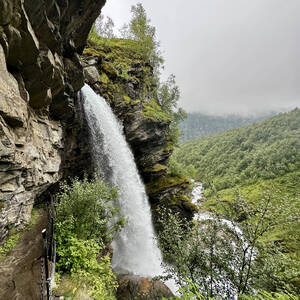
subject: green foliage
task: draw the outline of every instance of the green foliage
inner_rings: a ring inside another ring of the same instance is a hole
[[[0,246],[0,259],[3,258],[8,255],[17,244],[19,240],[20,236],[20,232],[19,232],[15,230],[11,230],[11,231],[8,238],[2,246]]]
[[[171,114],[172,113],[174,108],[176,108],[178,100],[179,100],[180,96],[180,91],[178,86],[176,84],[175,77],[172,73],[172,75],[170,75],[166,82],[162,83],[159,88],[158,91],[158,96],[159,102],[163,111],[164,111]]]
[[[174,145],[177,145],[180,135],[179,127],[178,126],[180,122],[186,118],[186,112],[180,107],[177,111],[177,106],[180,95],[180,91],[178,86],[176,84],[175,77],[172,73],[169,77],[166,82],[160,83],[157,93],[157,97],[163,111],[169,115],[172,121],[169,127],[168,134],[169,141]]]
[[[162,110],[161,106],[159,105],[155,99],[151,99],[149,102],[145,102],[143,103],[144,111],[145,112],[143,112],[146,117],[153,120],[153,121],[157,121],[166,123],[170,123],[172,121],[172,117],[168,114]]]
[[[93,240],[80,240],[71,236],[66,242],[62,248],[60,244],[59,253],[59,261],[57,265],[59,271],[66,269],[70,270],[71,278],[77,289],[84,285],[88,286],[88,293],[93,296],[93,299],[115,299],[114,294],[117,287],[116,277],[111,268],[109,256],[99,257],[99,253],[104,247],[100,247],[98,243]]]
[[[237,298],[240,300],[298,300],[299,298],[300,297],[294,295],[288,294],[276,293],[272,293],[264,291],[259,291],[256,296],[245,295],[241,295]],[[169,299],[164,298],[161,300],[202,300],[207,299],[197,291],[200,289],[194,283],[190,282],[190,283],[180,290],[181,296],[173,298],[167,298]],[[208,300],[212,300],[217,298],[208,298]]]
[[[131,9],[132,15],[129,25],[129,38],[133,39],[139,42],[140,50],[143,54],[145,58],[151,62],[157,72],[160,66],[163,62],[163,58],[160,54],[159,47],[159,43],[156,38],[156,31],[155,27],[150,25],[150,19],[148,19],[146,12],[141,3],[136,4],[138,5],[133,5]]]
[[[189,178],[195,178],[196,176],[196,171],[195,167],[191,164],[187,166],[182,163],[180,163],[173,157],[175,156],[171,156],[168,166],[168,172],[171,176],[175,177],[177,176]]]
[[[64,239],[68,237],[68,234],[73,234],[77,239],[88,240],[93,239],[100,243],[102,242],[105,244],[111,242],[113,235],[120,230],[124,223],[122,217],[116,222],[110,222],[115,216],[119,216],[119,210],[114,207],[114,201],[116,201],[117,195],[117,190],[106,185],[104,183],[101,179],[97,178],[89,182],[87,179],[81,181],[74,179],[70,185],[64,184],[61,188],[62,191],[56,196],[59,202],[56,209],[56,224],[57,240],[60,244],[60,238]]]
[[[57,246],[57,253],[58,257],[57,268],[60,273],[67,273],[71,275],[72,281],[75,285],[77,289],[84,285],[88,287],[89,294],[95,299],[115,299],[114,295],[117,285],[115,275],[112,271],[110,264],[110,260],[108,256],[101,257],[100,254],[105,251],[105,245],[111,242],[112,238],[121,228],[124,224],[124,219],[120,217],[118,210],[114,208],[113,203],[117,196],[117,192],[115,188],[111,188],[103,183],[102,179],[96,178],[91,181],[86,180],[81,181],[74,179],[70,185],[62,184],[61,191],[57,196],[59,201],[56,208],[55,228],[56,232],[55,235]]]
[[[224,235],[224,229],[220,235],[222,228],[221,224],[212,220],[201,221],[197,224],[190,223],[188,224],[183,223],[179,216],[165,210],[161,210],[159,221],[163,229],[159,232],[158,241],[161,247],[165,261],[169,263],[164,266],[168,274],[173,277],[179,286],[184,287],[192,281],[194,293],[190,289],[187,295],[194,294],[204,295],[206,299],[218,295],[232,296],[232,288],[228,283],[232,276],[233,271],[230,267],[233,253],[227,241],[228,235]]]
[[[298,300],[299,298],[299,297],[294,295],[288,294],[276,293],[272,293],[264,291],[260,291],[256,296],[243,295],[239,297],[239,300]]]
[[[210,298],[212,297],[206,298],[201,293],[200,295],[199,289],[200,291],[199,286],[190,280],[186,280],[187,282],[187,284],[178,290],[181,296],[169,298],[168,299],[164,298],[161,300],[205,300],[203,299],[212,300],[216,298]]]
[[[298,292],[286,279],[293,278],[298,278],[300,274],[300,265],[295,258],[283,256],[282,252],[278,250],[278,246],[271,242],[267,244],[262,242],[266,234],[278,226],[289,226],[299,219],[299,214],[291,214],[292,208],[287,207],[277,201],[273,202],[272,194],[266,193],[255,204],[247,202],[239,193],[232,202],[223,204],[223,213],[225,220],[219,216],[200,218],[194,223],[183,223],[179,216],[175,215],[168,211],[160,211],[159,223],[162,229],[159,233],[158,240],[162,250],[165,261],[170,263],[164,267],[172,277],[182,286],[186,285],[189,279],[199,287],[198,292],[206,297],[224,296],[231,297],[233,293],[247,294],[251,292],[252,288],[261,289]],[[237,221],[240,229],[235,226]],[[243,236],[239,233],[241,228]]]
[[[300,109],[296,109],[288,113],[280,114],[261,123],[251,125],[243,128],[230,130],[222,133],[207,137],[191,142],[182,144],[174,153],[175,159],[186,165],[194,165],[197,170],[198,177],[203,183],[208,195],[212,190],[210,184],[212,183],[217,191],[236,186],[238,184],[246,185],[255,183],[259,178],[266,179],[274,178],[300,169],[300,142],[299,138],[300,132]]]

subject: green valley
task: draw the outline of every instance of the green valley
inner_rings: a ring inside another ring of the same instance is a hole
[[[217,134],[181,144],[176,150],[171,159],[172,166],[181,172],[190,172],[195,179],[202,182],[204,187],[204,195],[199,209],[227,216],[226,207],[235,210],[237,204],[245,203],[251,210],[251,214],[244,210],[245,214],[238,216],[235,220],[242,226],[243,222],[253,223],[258,214],[265,208],[265,199],[269,199],[268,206],[272,211],[269,222],[268,227],[258,240],[260,251],[266,252],[265,263],[267,275],[267,265],[272,266],[271,279],[261,283],[261,288],[273,291],[278,290],[287,290],[299,294],[300,286],[299,263],[300,259],[300,225],[299,221],[300,203],[300,109],[295,109],[288,113],[282,113],[259,123],[250,125],[242,128],[230,130]]]

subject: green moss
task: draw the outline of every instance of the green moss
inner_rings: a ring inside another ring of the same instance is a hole
[[[198,210],[198,209],[197,205],[193,204],[190,197],[187,196],[181,193],[178,194],[174,195],[173,195],[171,200],[168,204],[169,207],[180,208],[184,209],[186,211],[193,212],[197,212]]]
[[[142,101],[143,105],[143,113],[145,117],[155,122],[171,123],[172,119],[172,116],[162,111],[161,107],[156,99],[147,100],[155,88],[156,82],[153,73],[153,69],[150,63],[145,62],[139,50],[140,46],[139,42],[125,39],[107,39],[100,37],[90,38],[87,48],[83,51],[84,55],[90,55],[100,57],[101,65],[97,68],[99,68],[100,73],[106,74],[107,78],[101,78],[101,82],[105,84],[102,87],[102,94],[108,101],[117,101],[115,96],[115,94],[124,95],[122,100],[127,104],[135,105]],[[135,89],[139,89],[139,99],[133,99],[128,96],[128,82],[136,84]],[[109,82],[108,78],[113,79],[113,83]]]
[[[36,224],[38,219],[41,215],[42,211],[42,209],[38,209],[34,208],[32,210],[31,218],[29,224],[22,230],[11,229],[8,237],[4,244],[0,246],[0,259],[4,258],[5,257],[10,254],[10,253],[15,247],[18,243],[22,234],[26,231],[30,229]]]
[[[184,177],[176,177],[167,175],[167,176],[162,177],[160,180],[157,180],[153,182],[149,182],[146,186],[148,194],[154,194],[161,191],[171,187],[179,186],[180,184],[183,188],[187,188],[191,186],[191,184],[190,180]]]
[[[20,236],[20,232],[17,231],[13,229],[10,232],[9,236],[5,242],[0,248],[0,259],[1,259],[8,255],[17,244],[19,240]]]
[[[162,110],[161,106],[157,103],[156,99],[154,99],[152,98],[149,102],[145,102],[143,103],[144,111],[143,113],[145,117],[146,117],[154,121],[165,122],[163,123],[168,123],[172,121],[172,116],[162,111]]]
[[[149,173],[155,173],[167,170],[167,166],[166,165],[156,164],[150,168],[145,169],[144,172]]]
[[[101,73],[100,77],[100,81],[104,84],[108,84],[109,80],[108,75],[107,77],[106,73]]]
[[[131,98],[129,96],[125,95],[124,94],[123,98],[126,103],[126,104],[130,104],[131,102]]]
[[[101,64],[101,68],[105,71],[104,72],[107,74],[113,77],[117,77],[118,76],[118,72],[117,71],[111,64],[105,63],[104,62]]]

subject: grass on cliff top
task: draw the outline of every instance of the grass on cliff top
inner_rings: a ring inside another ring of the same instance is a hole
[[[84,54],[89,54],[95,56],[104,56],[108,58],[113,58],[118,60],[122,60],[126,57],[133,59],[138,59],[142,60],[143,58],[141,51],[140,52],[141,46],[138,41],[126,39],[116,38],[106,38],[99,36],[96,31],[92,29],[89,35],[87,43],[87,47],[84,51]]]
[[[89,35],[87,47],[82,54],[97,57],[101,57],[101,65],[99,65],[100,80],[102,85],[103,92],[102,96],[110,102],[115,100],[115,94],[125,95],[121,98],[127,104],[135,105],[141,102],[144,116],[152,121],[156,122],[171,123],[173,116],[163,111],[157,100],[153,97],[153,90],[155,90],[157,82],[153,73],[153,68],[150,62],[145,60],[142,49],[143,45],[139,42],[134,40],[115,38],[104,38],[97,35],[96,31],[92,29]],[[135,89],[140,91],[138,100],[130,98],[126,91],[128,83],[135,82]]]

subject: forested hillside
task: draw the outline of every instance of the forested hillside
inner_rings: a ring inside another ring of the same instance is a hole
[[[283,113],[256,124],[241,128],[228,131],[181,144],[172,157],[171,162],[173,169],[182,172],[190,172],[191,176],[202,182],[204,186],[204,197],[201,201],[201,210],[226,214],[225,206],[229,206],[231,211],[245,210],[235,220],[241,224],[245,222],[251,224],[258,224],[265,221],[266,217],[263,213],[259,221],[255,218],[263,211],[270,211],[264,231],[258,238],[260,254],[264,253],[264,273],[269,275],[259,281],[263,289],[272,290],[287,290],[299,295],[300,289],[300,238],[300,224],[299,220],[300,202],[300,109],[295,109],[288,113]],[[268,267],[272,271],[267,271]]]
[[[272,116],[276,113],[271,113],[258,116],[253,116],[245,117],[237,115],[218,116],[210,115],[199,113],[188,113],[187,118],[180,123],[180,129],[182,134],[181,141],[189,141],[206,136],[207,136],[227,130],[234,128],[238,128],[262,121],[267,118]]]
[[[242,128],[234,129],[221,133],[193,141],[181,144],[174,154],[175,159],[186,166],[193,165],[196,169],[197,178],[203,182],[206,188],[212,182],[217,190],[221,190],[232,187],[238,184],[244,185],[254,183],[260,179],[270,179],[300,170],[300,110],[296,109],[288,113],[283,113],[259,123]]]

